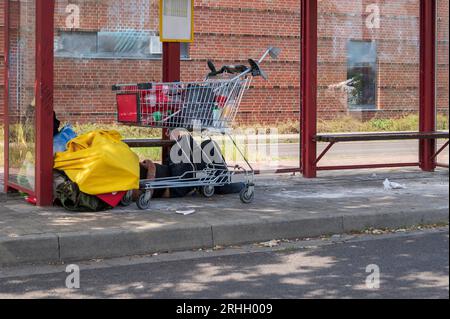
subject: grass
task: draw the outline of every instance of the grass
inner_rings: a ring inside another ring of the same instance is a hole
[[[367,121],[363,121],[357,118],[350,116],[342,116],[332,120],[318,120],[318,133],[335,133],[358,132],[386,132],[390,131],[394,132],[405,131],[417,131],[419,127],[419,115],[408,115],[403,117],[393,119],[391,118],[378,118]],[[244,125],[238,126],[239,129],[244,130],[251,129],[257,131],[263,130],[269,133],[271,127],[277,129],[279,134],[300,134],[300,126],[299,121],[288,120],[280,123],[269,125],[262,124]],[[448,115],[439,114],[437,121],[438,125],[437,130],[448,130],[449,128]]]
[[[387,132],[416,131],[419,129],[419,115],[409,115],[403,117],[394,119],[386,118],[378,118],[367,121],[362,121],[349,116],[342,117],[338,119],[329,121],[318,121],[318,131],[322,133],[358,132]],[[448,121],[448,117],[445,115],[438,115],[437,126],[437,130],[448,130],[449,126]]]
[[[161,138],[161,130],[157,129],[144,128],[140,127],[131,127],[122,125],[114,124],[109,125],[103,124],[80,124],[76,123],[78,124],[73,125],[75,131],[80,135],[95,130],[115,130],[119,132],[124,139],[153,138]],[[162,150],[158,148],[137,148],[132,150],[139,156],[140,160],[151,160],[156,162],[161,160],[162,156]]]
[[[75,131],[80,135],[95,130],[116,130],[121,134],[123,138],[127,139],[140,138],[161,138],[161,130],[157,129],[146,128],[140,127],[133,127],[115,124],[77,124],[79,123],[73,125]]]
[[[75,124],[73,126],[75,131],[80,135],[91,131],[100,129],[107,130],[115,130],[119,132],[124,138],[132,139],[133,138],[161,138],[161,131],[156,129],[152,129],[135,127],[128,127],[115,124],[110,125],[100,124]],[[141,160],[148,159],[155,161],[159,161],[162,156],[162,150],[155,148],[145,148],[143,149],[134,149],[135,153],[138,155]],[[3,155],[4,149],[3,145],[4,135],[3,127],[4,126],[0,125],[0,165],[4,165],[4,159]],[[23,156],[22,152],[17,153],[18,149],[16,148],[12,155],[16,154],[18,156],[13,156],[12,161],[15,162],[19,161]],[[13,159],[17,157],[17,160]]]

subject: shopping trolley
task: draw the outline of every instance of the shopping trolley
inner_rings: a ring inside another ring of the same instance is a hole
[[[192,169],[179,176],[140,181],[140,189],[142,193],[137,202],[138,208],[149,209],[153,191],[159,189],[183,188],[188,187],[198,189],[207,199],[215,194],[215,188],[234,183],[237,178],[243,179],[245,185],[240,194],[240,198],[243,203],[252,203],[254,198],[254,171],[243,151],[238,146],[231,133],[231,126],[238,112],[244,94],[249,88],[254,77],[260,76],[267,80],[267,76],[260,66],[267,56],[277,59],[280,53],[279,49],[271,47],[264,54],[259,61],[248,59],[249,65],[225,66],[218,70],[211,61],[207,61],[210,72],[202,82],[150,83],[113,85],[113,90],[116,94],[118,122],[126,125],[168,129],[172,138],[175,142],[175,153],[179,155],[183,164],[189,164]],[[195,148],[192,142],[197,131],[212,140],[211,136],[218,133],[228,137],[245,162],[245,167],[239,165],[229,166],[221,155],[217,156],[219,152],[215,151],[214,157],[202,147],[199,151],[202,161],[196,160],[192,154]],[[131,204],[132,194],[130,190],[123,200],[124,205]]]

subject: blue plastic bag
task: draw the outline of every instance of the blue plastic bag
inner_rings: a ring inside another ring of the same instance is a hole
[[[67,143],[71,141],[73,139],[77,137],[77,135],[70,124],[63,127],[63,129],[54,138],[54,146],[53,144],[54,152],[53,150],[54,156],[56,153],[65,152],[67,149]]]

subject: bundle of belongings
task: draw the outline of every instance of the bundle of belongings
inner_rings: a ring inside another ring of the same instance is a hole
[[[75,138],[68,142],[66,151],[57,153],[55,157],[54,169],[58,171],[55,181],[55,190],[56,198],[66,209],[74,211],[98,211],[112,208],[118,204],[127,191],[139,188],[140,165],[138,156],[124,143],[121,136],[118,132],[97,130]]]
[[[121,135],[115,131],[108,131],[98,130],[73,138],[67,143],[65,152],[56,153],[54,167],[55,171],[54,182],[54,193],[56,197],[56,203],[71,211],[82,212],[92,212],[108,210],[117,207],[129,190],[134,191],[134,200],[140,196],[139,185],[140,180],[152,180],[157,178],[176,177],[182,176],[189,178],[189,174],[193,169],[192,164],[174,163],[167,159],[167,165],[160,165],[147,160],[140,163],[137,155],[131,150],[127,144],[123,143]],[[153,197],[158,198],[178,198],[186,196],[196,191],[195,187],[184,187],[158,190],[154,190]],[[245,185],[238,183],[216,188],[216,194],[239,193]],[[214,144],[209,155],[218,156],[222,159],[224,169],[227,169],[219,148]],[[197,164],[196,171],[205,168],[207,164],[202,158],[201,163]],[[204,149],[212,141],[205,141],[200,147]],[[196,143],[191,139],[192,144]]]

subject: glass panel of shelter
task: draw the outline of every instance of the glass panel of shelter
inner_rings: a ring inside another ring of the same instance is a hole
[[[14,184],[26,190],[34,191],[35,185],[35,96],[34,88],[35,76],[35,0],[23,0],[19,1],[9,1],[9,85],[8,90],[9,98],[8,102],[9,111],[9,181]]]
[[[292,0],[276,3],[263,0],[251,1],[216,0],[197,3],[195,13],[195,43],[181,45],[181,81],[202,81],[209,72],[207,61],[212,59],[217,66],[233,64],[247,64],[249,58],[258,59],[270,45],[283,49],[279,61],[269,61],[262,66],[269,75],[269,81],[256,80],[244,99],[236,119],[235,137],[244,149],[244,153],[249,154],[256,169],[273,170],[280,168],[299,168],[300,55],[300,1]],[[56,0],[55,25],[55,109],[62,122],[81,123],[75,128],[81,132],[100,127],[117,129],[126,137],[160,137],[161,131],[143,128],[137,129],[109,125],[116,121],[115,96],[111,91],[112,84],[158,82],[162,79],[161,48],[157,38],[159,33],[159,0],[120,0],[78,1]],[[161,154],[159,150],[145,150],[136,150],[142,159],[160,160]],[[241,162],[241,157],[233,153],[226,156],[229,162]],[[277,21],[276,25],[267,21]]]
[[[449,0],[437,0],[437,52],[436,65],[437,77],[436,85],[437,95],[437,129],[449,131],[449,51]],[[449,165],[449,151],[448,147],[444,152],[439,155],[437,160],[441,164]],[[441,140],[438,143],[438,150],[447,141]]]
[[[319,37],[318,52],[318,133],[338,133],[404,131],[418,131],[420,35],[420,0],[373,1],[361,0],[319,0],[318,15]],[[337,144],[320,163],[321,166],[398,163],[417,163],[418,145],[417,141],[364,142]],[[319,155],[327,145],[320,144],[318,148]]]

